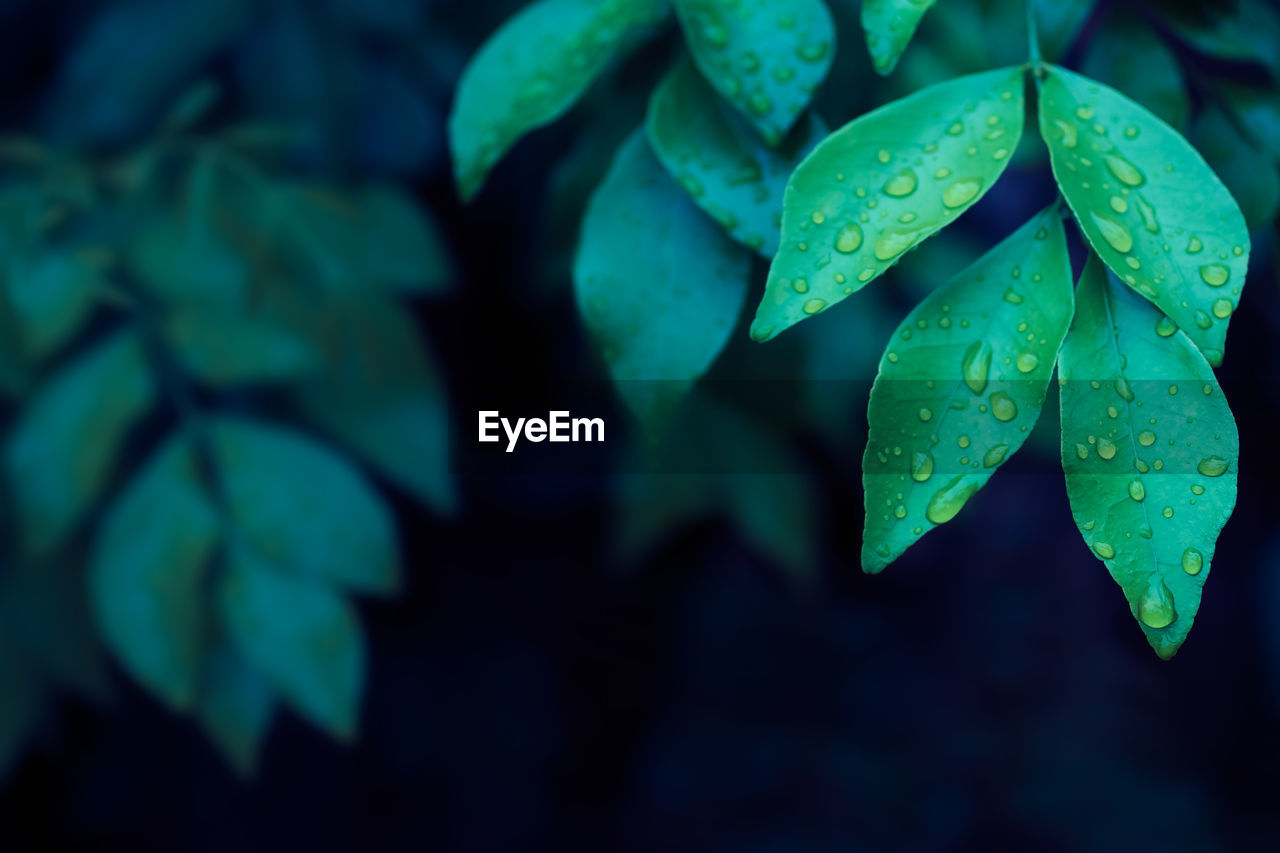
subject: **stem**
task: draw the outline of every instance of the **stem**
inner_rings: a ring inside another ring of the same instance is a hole
[[[1025,6],[1029,55],[1029,59],[1033,67],[1037,71],[1042,62],[1034,6],[1035,0],[1026,0]]]

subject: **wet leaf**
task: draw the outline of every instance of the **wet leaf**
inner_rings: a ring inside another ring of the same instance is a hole
[[[827,75],[834,52],[834,28],[830,14],[822,0],[674,0],[674,6],[696,66],[715,89],[752,123],[768,146],[778,146],[809,103],[813,93]]]
[[[862,555],[864,571],[880,572],[932,528],[951,520],[1002,464],[1021,447],[1040,414],[1059,347],[1070,323],[1072,308],[1071,272],[1060,214],[1053,207],[1033,219],[922,302],[895,331],[882,358],[868,408],[869,439],[863,461],[866,516]]]
[[[883,75],[892,73],[901,55],[910,41],[920,21],[936,0],[865,0],[862,4],[862,25],[866,35],[867,45],[877,72]]]
[[[666,0],[537,0],[512,17],[479,49],[462,75],[449,119],[449,133],[456,179],[463,199],[476,196],[491,169],[523,135],[555,120],[573,106],[612,59],[629,48],[667,16]]]
[[[212,386],[230,386],[252,383],[278,381],[306,374],[321,365],[321,356],[307,340],[283,324],[245,313],[213,309],[197,309],[177,312],[164,323],[164,330],[167,341],[186,371]]]
[[[751,330],[753,340],[766,341],[798,322],[841,301],[888,269],[906,252],[941,229],[979,200],[1001,175],[1023,132],[1023,72],[1015,68],[967,76],[931,87],[859,117],[824,140],[792,175],[786,192],[781,247],[771,267],[767,288]]]
[[[1089,78],[1052,66],[1041,91],[1039,124],[1050,151],[1054,176],[1091,246],[1121,279],[1155,304],[1183,328],[1213,366],[1222,362],[1228,321],[1238,303],[1248,263],[1250,242],[1243,214],[1223,184],[1192,146],[1168,125],[1125,96]]]
[[[1131,609],[1156,653],[1167,660],[1186,638],[1198,608],[1219,533],[1235,507],[1239,445],[1235,421],[1209,364],[1184,333],[1175,330],[1154,307],[1111,279],[1096,258],[1091,258],[1080,283],[1076,316],[1061,353],[1060,368],[1063,466],[1074,519],[1085,541],[1122,588]]]

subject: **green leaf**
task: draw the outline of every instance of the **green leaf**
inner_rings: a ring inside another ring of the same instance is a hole
[[[1070,49],[1097,4],[1097,0],[1034,0],[1037,28],[1042,56],[1051,61],[1057,61]],[[1018,0],[1008,12],[1015,17],[1022,9],[1022,1]]]
[[[240,419],[221,417],[210,422],[209,433],[221,487],[238,534],[275,564],[359,592],[386,594],[398,589],[400,568],[392,516],[381,497],[349,463],[312,439],[284,428]]]
[[[823,0],[673,0],[690,51],[697,66],[712,86],[754,125],[768,146],[778,146],[809,103],[812,95],[826,76],[832,59],[835,35],[832,20]]]
[[[861,18],[869,51],[876,71],[882,75],[891,74],[924,15],[933,5],[936,0],[863,0]]]
[[[234,648],[266,678],[301,716],[339,740],[350,741],[357,729],[359,703],[366,671],[366,649],[358,619],[349,604],[338,594],[311,578],[278,570],[247,549],[233,544],[228,550],[225,569],[217,589],[217,608]]]
[[[1235,506],[1239,445],[1236,424],[1211,368],[1186,335],[1177,331],[1157,310],[1108,278],[1096,257],[1087,266],[1079,287],[1077,314],[1061,353],[1060,368],[1063,466],[1074,519],[1085,540],[1122,589],[1151,646],[1161,658],[1170,658],[1187,636],[1200,601],[1218,535]]]
[[[232,386],[242,384],[277,381],[303,375],[317,368],[321,362],[321,354],[301,335],[271,319],[238,311],[211,308],[178,311],[165,321],[164,330],[167,341],[187,372],[214,386]]]
[[[20,521],[24,548],[30,554],[45,554],[61,543],[97,498],[110,475],[116,454],[128,431],[152,405],[156,390],[138,338],[129,330],[113,334],[49,378],[19,416],[5,448],[3,462]]]
[[[40,721],[45,700],[44,689],[23,659],[20,649],[0,622],[0,694],[4,699],[0,704],[0,785],[5,782],[20,760],[30,738]]]
[[[11,303],[20,320],[23,350],[28,359],[40,360],[57,349],[76,333],[88,316],[102,288],[101,275],[96,269],[71,253],[46,250],[30,256],[10,256],[7,273]]]
[[[491,169],[525,133],[554,121],[572,107],[611,60],[635,44],[667,16],[666,0],[537,0],[511,18],[481,47],[462,75],[448,123],[456,179],[463,199],[470,200],[479,191]]]
[[[266,679],[226,642],[218,642],[211,645],[206,656],[198,706],[196,712],[201,725],[231,766],[244,777],[252,776],[256,770],[259,754],[273,721],[276,704],[274,691]]]
[[[97,534],[90,563],[90,595],[97,622],[108,647],[130,675],[175,710],[188,710],[195,701],[204,647],[204,586],[207,565],[221,529],[217,512],[200,485],[194,457],[188,438],[178,435],[170,438],[156,451],[108,509]]]
[[[1153,4],[1153,11],[1162,16],[1182,40],[1204,54],[1221,59],[1262,64],[1275,77],[1280,77],[1280,13],[1268,3],[1254,0],[1203,0],[1199,2]]]
[[[1201,157],[1178,133],[1139,105],[1114,90],[1073,72],[1052,65],[1041,91],[1039,120],[1041,133],[1049,146],[1054,177],[1092,247],[1120,278],[1159,307],[1178,324],[1216,367],[1222,360],[1229,317],[1237,305],[1247,270],[1250,242],[1243,215],[1231,195]]]
[[[1275,217],[1280,200],[1280,177],[1272,161],[1242,137],[1236,126],[1219,107],[1208,103],[1200,112],[1191,130],[1190,138],[1240,205],[1241,211],[1250,230],[1255,230]]]
[[[446,399],[437,367],[410,313],[390,299],[365,299],[349,302],[335,302],[327,316],[328,367],[294,386],[294,401],[305,415],[350,448],[379,473],[440,513],[451,513],[458,502],[449,459],[450,423]]]
[[[831,135],[813,151],[792,176],[786,192],[781,247],[771,267],[767,288],[751,330],[752,339],[763,341],[844,299],[892,266],[904,253],[944,227],[979,200],[1001,175],[1021,137],[1024,117],[1022,69],[1013,68],[967,76],[933,86],[860,117]]]
[[[788,179],[801,160],[826,133],[821,121],[811,112],[776,150],[764,146],[740,117],[730,111],[691,64],[681,61],[661,82],[650,100],[647,122],[648,139],[653,151],[673,177],[683,185],[697,205],[723,226],[734,239],[770,259],[777,251],[784,190]]]
[[[900,325],[881,360],[868,409],[869,438],[863,462],[866,517],[862,555],[863,570],[878,573],[931,529],[952,519],[1004,461],[1020,448],[1041,412],[1059,346],[1068,329],[1072,311],[1071,272],[1060,214],[1050,207],[924,300]]]
[[[1223,100],[1223,104],[1238,121],[1238,126],[1245,128],[1249,133],[1249,141],[1267,154],[1273,162],[1280,161],[1280,94],[1274,88],[1222,82],[1218,88]]]
[[[750,256],[696,207],[652,155],[642,132],[636,132],[622,147],[610,171],[589,204],[574,270],[577,303],[625,403],[645,422],[652,425],[662,421],[675,403],[714,361],[726,343],[741,311],[748,284]]]
[[[1145,22],[1133,13],[1117,9],[1091,39],[1082,63],[1083,73],[1124,93],[1176,129],[1185,128],[1190,114],[1190,103],[1179,61],[1163,39]]]

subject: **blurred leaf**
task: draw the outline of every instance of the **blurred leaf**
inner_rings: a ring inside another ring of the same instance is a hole
[[[238,533],[267,559],[300,574],[320,578],[350,590],[379,594],[395,592],[400,582],[399,558],[392,517],[382,498],[346,460],[306,436],[281,427],[221,416],[210,423],[209,434],[217,466],[218,480]]]
[[[277,381],[296,377],[320,367],[321,356],[302,335],[265,317],[216,309],[187,309],[174,314],[165,322],[164,330],[167,341],[188,372],[213,386],[227,386],[248,383]]]
[[[6,633],[4,624],[0,624],[0,696],[4,697],[0,704],[0,784],[4,783],[16,766],[36,725],[39,721],[44,701],[43,690],[19,655],[19,650]]]
[[[1058,61],[1068,52],[1097,4],[1097,0],[1035,0],[1035,15],[1042,56],[1048,61]],[[1010,17],[1015,17],[1022,4],[1019,0],[1010,12]]]
[[[865,0],[862,4],[862,24],[866,34],[866,40],[876,71],[883,75],[891,74],[924,15],[932,6],[936,0]]]
[[[739,317],[748,284],[749,256],[696,207],[652,155],[643,133],[638,131],[622,146],[611,170],[589,204],[574,272],[578,308],[597,343],[624,402],[647,424],[655,427],[722,351]]]
[[[4,450],[4,465],[20,521],[24,548],[29,554],[44,554],[61,543],[97,498],[111,472],[117,451],[129,429],[152,405],[156,391],[138,339],[130,330],[112,334],[48,379],[20,414]]]
[[[1186,336],[1175,331],[1155,308],[1109,278],[1102,264],[1092,256],[1080,283],[1077,313],[1061,353],[1062,460],[1074,519],[1083,537],[1121,587],[1152,648],[1165,660],[1173,656],[1192,627],[1219,533],[1235,506],[1239,444],[1235,421],[1210,366]]]
[[[973,75],[942,83],[868,113],[832,134],[799,166],[788,184],[783,217],[782,245],[770,269],[768,285],[751,330],[753,340],[766,341],[793,325],[836,304],[888,269],[901,255],[942,228],[980,199],[1002,174],[1023,130],[1023,69],[1013,68]]]
[[[263,676],[243,659],[237,651],[223,641],[211,645],[206,655],[197,713],[201,725],[232,767],[243,776],[252,776],[256,770],[262,745],[269,731],[275,712],[275,694]]]
[[[1255,0],[1196,0],[1196,2],[1165,2],[1152,5],[1153,11],[1160,15],[1180,38],[1195,49],[1207,55],[1223,59],[1262,64],[1274,76],[1280,76],[1280,13],[1268,3]]]
[[[1088,78],[1054,66],[1043,83],[1039,112],[1040,133],[1049,146],[1054,177],[1093,249],[1124,281],[1159,307],[1185,330],[1213,366],[1221,364],[1229,319],[1244,283],[1250,248],[1249,234],[1238,205],[1198,152],[1166,124],[1123,95]]]
[[[660,83],[650,102],[647,122],[648,140],[655,154],[672,176],[683,185],[698,206],[720,223],[733,238],[769,259],[777,250],[783,199],[787,179],[803,157],[826,135],[820,120],[810,112],[777,150],[766,148],[751,129],[723,103],[692,65],[682,60]]]
[[[11,302],[20,321],[23,347],[28,358],[38,360],[52,353],[77,332],[89,314],[102,289],[100,272],[81,258],[69,253],[44,251],[32,256],[9,256],[7,276]]]
[[[194,705],[204,649],[206,568],[220,532],[218,514],[202,488],[190,442],[184,435],[173,435],[155,452],[106,512],[96,539],[90,570],[91,601],[105,642],[130,675],[176,710],[185,711]]]
[[[225,570],[217,591],[218,610],[234,647],[261,672],[298,713],[339,740],[348,741],[355,735],[366,667],[364,638],[354,612],[341,596],[311,578],[279,570],[245,548],[234,544],[228,549]]]
[[[450,424],[445,394],[435,365],[409,312],[388,299],[363,299],[355,302],[335,301],[329,314],[333,324],[328,331],[328,368],[296,386],[294,400],[305,415],[355,451],[379,473],[440,513],[452,512],[457,500],[449,463]]]
[[[1274,87],[1257,87],[1236,83],[1219,83],[1219,91],[1223,99],[1223,106],[1236,116],[1240,126],[1248,129],[1251,143],[1265,151],[1273,162],[1280,161],[1280,92]]]
[[[202,78],[185,90],[170,109],[163,124],[170,129],[184,129],[196,124],[213,108],[222,93],[217,82],[210,78]]]
[[[1083,73],[1118,90],[1142,105],[1176,129],[1185,129],[1190,112],[1190,104],[1178,59],[1164,41],[1145,21],[1124,10],[1117,10],[1111,14],[1090,41],[1082,63]]]
[[[952,520],[1000,466],[1020,448],[1040,415],[1058,349],[1070,323],[1072,310],[1071,270],[1060,214],[1055,205],[1040,214],[923,301],[896,329],[881,361],[868,408],[869,437],[863,463],[866,516],[861,561],[866,572],[880,572],[931,529]]]
[[[571,108],[614,57],[626,51],[666,17],[666,0],[537,0],[512,17],[478,50],[461,77],[448,123],[456,178],[461,196],[467,201],[477,194],[491,169],[525,133],[554,121]]]
[[[834,28],[830,14],[821,0],[673,0],[690,52],[699,70],[711,85],[756,127],[766,144],[772,147],[780,144],[825,78],[834,54]]]
[[[1190,139],[1225,185],[1240,206],[1244,219],[1251,231],[1273,220],[1280,204],[1280,177],[1272,161],[1243,139],[1230,119],[1217,107],[1210,103],[1201,111],[1192,127]]]

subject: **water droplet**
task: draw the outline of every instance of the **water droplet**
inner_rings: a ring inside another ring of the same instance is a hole
[[[1119,155],[1115,154],[1105,154],[1104,159],[1111,173],[1121,182],[1131,187],[1141,186],[1145,181],[1145,177],[1137,167]]]
[[[999,391],[992,394],[990,398],[992,415],[999,421],[1006,422],[1013,420],[1017,415],[1018,410],[1014,401],[1003,391]]]
[[[1207,312],[1197,309],[1194,316],[1196,325],[1201,329],[1208,330],[1212,325],[1212,319]]]
[[[1224,320],[1231,315],[1234,307],[1230,300],[1225,298],[1218,298],[1212,305],[1212,312],[1214,316]]]
[[[1184,571],[1189,575],[1193,576],[1199,574],[1203,567],[1203,556],[1201,552],[1194,548],[1187,548],[1183,553],[1181,560],[1181,564]]]
[[[874,256],[881,261],[891,260],[909,249],[915,244],[920,233],[920,229],[891,229],[884,231],[878,236],[874,245]]]
[[[1010,286],[1005,292],[1003,296],[1004,301],[1013,304],[1021,304],[1024,300],[1023,296],[1017,292]]]
[[[1128,204],[1121,196],[1112,196],[1109,200],[1109,204],[1113,211],[1123,214],[1128,210]]]
[[[1023,352],[1016,358],[1016,367],[1022,374],[1030,373],[1035,370],[1039,363],[1038,356],[1030,352]]]
[[[922,422],[926,422],[930,421],[933,415],[932,411],[928,408],[921,408],[918,413],[919,418]]]
[[[885,149],[881,149],[877,154],[877,160],[883,164],[887,164],[891,158],[890,152]]]
[[[1009,451],[1009,445],[1005,444],[997,444],[988,450],[984,455],[982,461],[983,466],[987,468],[992,468],[997,466],[1003,462]]]
[[[1139,129],[1135,126],[1130,125],[1124,129],[1123,134],[1126,139],[1135,139],[1139,134]]]
[[[1093,544],[1093,549],[1098,556],[1104,559],[1112,559],[1115,555],[1114,547],[1108,543],[1100,541]]]
[[[1203,242],[1195,235],[1190,235],[1186,251],[1189,254],[1195,254],[1201,252],[1203,249]]]
[[[1088,446],[1077,442],[1076,447],[1076,453],[1079,459],[1084,460],[1088,459]]]
[[[981,394],[987,385],[992,355],[992,348],[988,342],[982,340],[973,342],[966,350],[962,360],[962,374],[964,382],[975,395]]]
[[[1202,265],[1199,269],[1202,280],[1211,287],[1219,287],[1225,285],[1228,281],[1230,277],[1230,270],[1226,265],[1217,263]]]
[[[804,303],[802,307],[803,312],[808,315],[816,314],[825,308],[827,303],[823,298],[811,298]]]
[[[793,280],[791,286],[798,294],[803,294],[809,291],[809,285],[806,278],[798,278]]]
[[[898,505],[894,510],[894,516],[899,519],[905,518],[907,514],[907,510],[905,505]]]
[[[925,482],[932,476],[934,469],[934,459],[928,452],[916,452],[913,457],[911,469],[910,473],[913,480],[921,483]]]
[[[856,224],[849,224],[839,231],[835,241],[835,249],[842,254],[849,254],[854,252],[863,244],[863,230]]]
[[[892,197],[904,197],[909,195],[917,189],[917,177],[914,171],[910,169],[904,169],[892,177],[883,187],[884,193]]]
[[[1190,488],[1193,494],[1198,495],[1204,494],[1205,490],[1203,486],[1199,484],[1193,484]]]
[[[964,178],[956,180],[943,191],[943,202],[946,207],[954,209],[970,202],[980,191],[983,184],[982,178]]]
[[[1202,459],[1197,466],[1197,471],[1202,475],[1208,477],[1217,477],[1226,473],[1229,467],[1230,461],[1218,456],[1210,456]]]
[[[813,224],[822,224],[825,220],[824,214],[818,211],[814,211],[811,217]]]
[[[1093,111],[1086,106],[1080,106],[1076,109],[1075,114],[1080,120],[1087,121],[1093,118]]]
[[[1106,438],[1099,438],[1097,444],[1098,455],[1105,460],[1111,460],[1116,454],[1117,449],[1114,443],[1110,440]]]
[[[943,166],[937,169],[934,173],[934,179],[943,179],[950,176],[952,172],[948,167]]]
[[[948,134],[954,136],[958,136],[964,133],[965,127],[961,121],[955,121],[947,130]]]
[[[1154,574],[1138,606],[1138,617],[1143,624],[1154,629],[1162,629],[1173,623],[1177,618],[1172,593],[1162,579]]]
[[[768,96],[761,92],[756,92],[748,99],[748,105],[752,113],[758,116],[766,116],[772,109],[772,103]]]
[[[1143,446],[1149,447],[1155,443],[1157,436],[1152,430],[1143,430],[1137,434],[1138,442]]]
[[[1156,333],[1161,337],[1167,337],[1171,336],[1178,331],[1178,326],[1172,319],[1167,316],[1162,316],[1157,322],[1155,329]]]
[[[954,518],[973,494],[979,489],[979,483],[965,475],[959,475],[932,496],[926,508],[926,517],[932,524],[943,524]]]
[[[1127,380],[1124,376],[1118,376],[1115,381],[1114,385],[1116,392],[1121,398],[1127,402],[1131,402],[1135,399],[1135,395],[1130,386]]]
[[[1091,212],[1091,217],[1106,242],[1115,250],[1122,253],[1128,253],[1133,247],[1133,239],[1131,234],[1125,226],[1106,217],[1100,215],[1096,212]]]
[[[1144,485],[1140,479],[1133,479],[1128,486],[1128,493],[1131,499],[1138,502],[1144,501],[1146,496],[1146,490]]]

